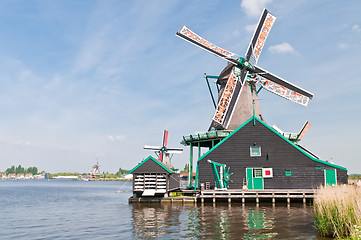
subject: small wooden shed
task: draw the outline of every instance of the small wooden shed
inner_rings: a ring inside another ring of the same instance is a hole
[[[130,171],[133,175],[133,197],[142,197],[146,196],[151,197],[167,197],[169,192],[180,188],[180,178],[179,174],[174,171],[164,164],[151,156],[149,156]]]
[[[348,180],[347,169],[329,162],[321,160],[315,155],[300,145],[289,140],[275,130],[260,119],[256,117],[252,117],[213,147],[198,160],[197,165],[196,188],[203,184],[211,188],[215,188],[215,180],[211,164],[207,161],[210,160],[222,164],[226,164],[226,169],[230,168],[229,172],[231,173],[228,189],[312,189],[324,185],[347,184]]]

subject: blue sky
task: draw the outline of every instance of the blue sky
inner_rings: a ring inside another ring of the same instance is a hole
[[[361,30],[360,1],[322,1],[300,0],[294,1],[276,0],[210,1],[24,1],[0,1],[0,150],[1,154],[0,171],[12,165],[36,166],[40,169],[52,172],[69,171],[89,172],[97,157],[103,171],[116,172],[119,167],[130,169],[151,153],[142,149],[144,145],[160,145],[164,128],[169,130],[169,147],[183,147],[179,143],[184,135],[207,130],[214,109],[202,74],[218,75],[226,65],[225,61],[194,46],[174,35],[183,23],[204,38],[225,49],[244,55],[263,7],[278,17],[263,49],[258,65],[279,76],[313,93],[315,97],[306,108],[262,90],[259,96],[262,112],[269,126],[275,124],[284,131],[297,132],[307,119],[312,124],[301,143],[321,158],[348,168],[350,173],[361,173],[361,155],[359,150],[361,130],[360,118],[361,86],[360,78]],[[175,156],[172,164],[182,169],[188,160],[189,149],[185,148],[184,154]]]

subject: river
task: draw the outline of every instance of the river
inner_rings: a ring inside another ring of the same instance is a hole
[[[128,204],[128,198],[131,194],[132,182],[108,182],[57,180],[0,180],[0,239],[143,239],[324,239],[317,236],[317,232],[313,226],[313,208],[309,206],[305,207],[301,204],[281,205],[276,206],[260,204],[257,208],[256,204],[249,204],[243,207],[239,204],[217,204],[215,208],[210,204],[201,205],[185,204]]]

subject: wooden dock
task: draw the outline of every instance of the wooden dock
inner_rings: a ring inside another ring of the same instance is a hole
[[[303,202],[304,205],[308,201],[313,201],[317,190],[309,189],[300,189],[294,190],[286,189],[273,189],[271,190],[204,190],[200,191],[186,190],[183,191],[186,196],[168,197],[159,198],[151,197],[143,197],[135,198],[133,197],[129,198],[129,203],[192,203],[196,204],[199,203],[203,204],[206,202],[213,202],[214,205],[217,202],[224,202],[233,203],[240,202],[243,204],[253,202],[257,204],[264,202],[271,202],[273,205],[277,202],[287,202],[288,205],[292,201]]]
[[[245,204],[246,200],[253,200],[257,203],[271,200],[273,204],[277,201],[282,201],[286,200],[289,204],[291,201],[291,199],[301,201],[305,204],[307,200],[312,200],[315,196],[316,190],[310,189],[300,189],[294,190],[286,189],[273,189],[271,190],[205,190],[201,191],[197,197],[203,204],[205,200],[212,200],[214,204],[217,201],[227,201],[231,204],[232,200],[236,201],[241,201]]]

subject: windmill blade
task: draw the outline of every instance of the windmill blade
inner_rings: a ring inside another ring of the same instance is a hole
[[[225,50],[206,40],[195,33],[188,28],[184,25],[183,25],[180,30],[176,33],[177,36],[184,39],[189,42],[211,53],[228,61],[230,61],[234,63],[234,64],[238,64],[237,60],[232,57],[236,56],[237,55],[227,50]]]
[[[246,61],[249,61],[252,65],[256,65],[263,48],[266,40],[271,29],[277,17],[273,15],[265,9],[264,8],[263,13],[262,13],[256,28],[253,36],[246,53]]]
[[[261,68],[257,66],[254,66],[254,72],[258,75],[256,76],[253,74],[247,76],[247,80],[254,81],[261,85],[262,87],[271,92],[287,99],[294,102],[307,107],[309,100],[313,99],[313,94],[287,81]]]
[[[171,150],[174,151],[172,150],[177,151],[183,151],[183,149],[181,148],[167,148],[167,151]]]
[[[164,130],[163,143],[163,147],[166,147],[167,146],[168,138],[168,131],[166,130]]]
[[[169,150],[169,148],[166,153],[169,154],[181,154],[183,151],[183,149],[173,149]]]
[[[143,149],[149,150],[158,151],[163,147],[159,146],[153,146],[145,145]]]
[[[231,73],[225,86],[222,94],[218,102],[218,104],[214,114],[212,120],[220,124],[225,128],[228,124],[231,115],[238,96],[241,90],[243,85],[243,81],[246,75],[246,70],[242,70],[238,67],[234,66]]]
[[[299,141],[302,140],[303,137],[309,128],[311,124],[307,121],[306,121],[301,130],[298,136],[298,139]]]

